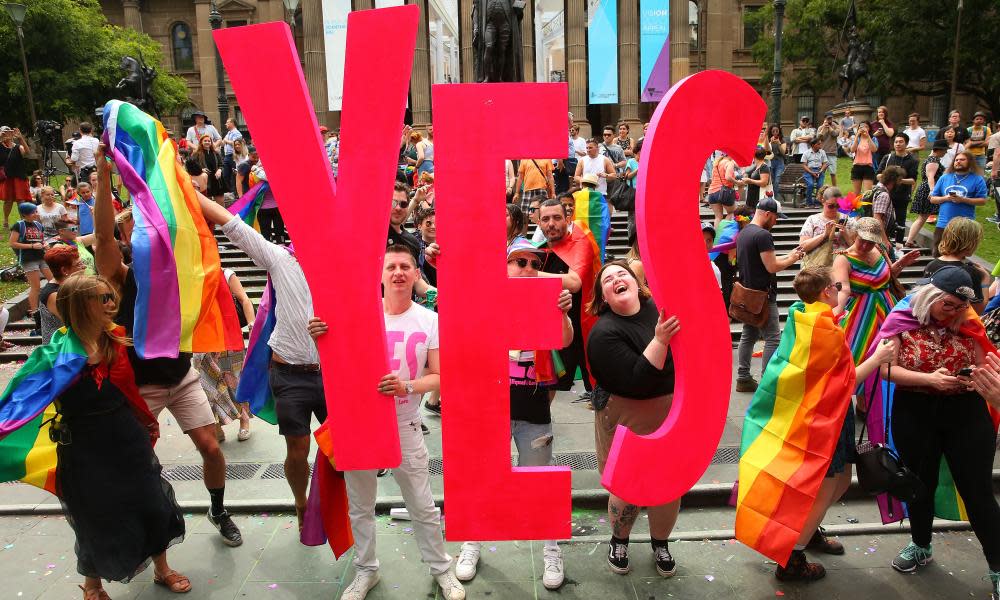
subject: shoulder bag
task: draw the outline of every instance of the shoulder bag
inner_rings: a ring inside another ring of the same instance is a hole
[[[743,323],[754,327],[761,328],[768,322],[769,314],[768,291],[757,290],[745,287],[738,281],[733,284],[728,312],[729,316]]]

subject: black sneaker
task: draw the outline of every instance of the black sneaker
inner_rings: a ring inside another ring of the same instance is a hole
[[[441,415],[442,410],[441,403],[432,404],[425,401],[424,404],[424,408],[429,412],[439,415]]]
[[[390,469],[379,469],[377,472],[377,477],[382,477],[386,476],[391,473]]]
[[[630,569],[627,544],[619,544],[613,541],[609,545],[608,562],[609,566],[613,572],[623,575],[629,573]]]
[[[665,543],[664,545],[653,545],[653,552],[657,572],[663,577],[672,577],[676,571],[676,563],[669,551],[668,547]]]
[[[423,435],[427,435],[431,434],[429,429],[425,424],[421,423],[421,430]]]
[[[580,399],[584,401],[588,401],[588,402],[592,399],[593,395],[593,391],[585,391],[580,395]]]
[[[243,541],[240,530],[233,521],[228,512],[224,512],[217,516],[213,516],[211,510],[207,514],[209,522],[220,532],[225,544],[231,547],[236,547],[242,545]]]

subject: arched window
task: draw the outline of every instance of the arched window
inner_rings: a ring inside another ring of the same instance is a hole
[[[178,22],[171,27],[171,42],[173,58],[174,71],[194,71],[193,46],[190,27],[186,23]]]
[[[797,115],[797,122],[804,116],[809,117],[811,121],[815,123],[815,104],[816,100],[815,93],[811,88],[803,88],[800,92],[797,98],[797,105],[796,109]]]
[[[700,16],[698,3],[692,0],[688,0],[688,11],[689,37],[690,49],[697,50],[700,48],[699,43],[699,18]]]

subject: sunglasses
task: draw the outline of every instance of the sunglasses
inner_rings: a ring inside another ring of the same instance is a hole
[[[828,287],[832,287],[836,289],[839,293],[843,288],[843,283],[839,281],[830,284]]]
[[[508,264],[515,263],[519,268],[524,269],[530,264],[533,269],[537,271],[542,268],[542,262],[538,259],[516,258],[508,260]]]
[[[102,304],[106,304],[114,300],[114,295],[111,293],[106,293],[93,296],[98,299],[99,299]]]
[[[527,213],[530,214],[537,212],[539,209],[539,207],[531,207],[529,206],[527,210]]]
[[[393,207],[403,208],[404,209],[408,207],[409,205],[409,201],[407,200],[395,201],[394,199],[393,203]]]

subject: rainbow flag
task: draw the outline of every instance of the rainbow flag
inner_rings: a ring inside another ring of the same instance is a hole
[[[272,354],[268,341],[274,330],[276,319],[275,315],[276,297],[269,277],[260,301],[247,348],[246,356],[236,392],[237,399],[242,402],[248,402],[251,413],[272,425],[277,424],[275,408],[275,400],[269,385],[269,370]]]
[[[85,202],[78,202],[79,235],[88,235],[94,232],[93,204]]]
[[[875,396],[882,401],[874,401],[868,412],[868,425],[869,439],[875,443],[886,443],[895,450],[891,426],[889,430],[889,439],[885,440],[885,420],[887,415],[891,415],[894,399],[895,385],[884,381],[875,373],[865,383],[866,398],[871,392],[872,386],[876,387]],[[946,460],[942,456],[937,487],[935,491],[935,516],[946,520],[969,521],[964,502],[959,495]],[[910,308],[911,296],[907,296],[894,306],[877,333],[866,355],[870,355],[873,350],[881,341],[922,327]],[[989,339],[978,314],[970,306],[966,319],[961,326],[959,334],[974,339],[984,354],[997,351]],[[906,505],[883,493],[877,499],[883,523],[900,521],[907,516]],[[1000,424],[1000,412],[988,405],[995,432]]]
[[[143,358],[176,357],[179,352],[212,352],[243,349],[242,337],[229,289],[222,274],[216,241],[202,215],[198,198],[189,176],[177,160],[176,152],[161,123],[131,104],[112,99],[104,108],[104,141],[133,200],[135,227],[132,234],[133,268],[138,288],[132,337],[136,352]]]
[[[342,556],[353,546],[354,542],[349,515],[349,502],[343,473],[336,470],[332,456],[332,438],[326,421],[313,433],[318,446],[302,529],[300,533],[300,543],[310,546],[317,546],[329,542],[336,559]]]
[[[725,219],[720,222],[720,226],[716,232],[715,236],[714,245],[709,253],[709,259],[713,261],[722,253],[735,249],[738,235],[740,231],[740,225],[736,220]]]
[[[836,447],[855,383],[854,363],[843,332],[828,305],[819,302],[806,305],[797,301],[789,310],[789,317],[779,347],[767,366],[745,417],[739,467],[739,484],[735,530],[737,539],[780,564],[786,564],[812,507]]]
[[[268,181],[263,181],[258,183],[246,191],[240,199],[230,206],[228,210],[233,214],[239,216],[242,221],[259,232],[260,228],[257,214],[265,198],[270,191],[270,187]]]
[[[605,197],[598,190],[587,188],[583,188],[572,195],[575,201],[574,214],[575,226],[582,226],[592,233],[597,246],[599,260],[603,263],[608,239],[610,232],[610,211]]]

